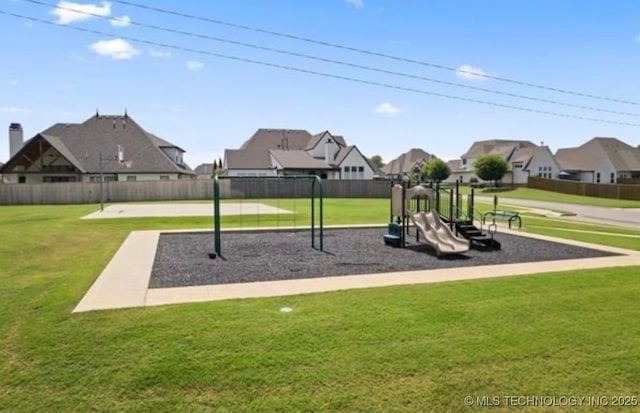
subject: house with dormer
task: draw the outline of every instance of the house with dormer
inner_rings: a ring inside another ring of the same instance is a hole
[[[538,145],[526,140],[508,140],[494,139],[474,142],[466,153],[458,160],[448,161],[452,172],[447,182],[455,182],[468,183],[474,181],[483,182],[475,173],[473,166],[476,160],[482,155],[493,154],[499,155],[507,161],[509,168],[502,180],[503,183],[519,185],[526,184],[530,176],[546,178],[558,178],[560,171],[560,167],[549,147],[544,145]]]
[[[39,133],[27,141],[23,140],[22,126],[17,123],[11,124],[9,130],[11,158],[0,168],[0,172],[5,183],[97,182],[103,176],[105,182],[114,181],[170,180],[195,177],[194,173],[184,161],[183,156],[185,152],[182,148],[145,130],[126,113],[122,115],[101,115],[97,113],[82,123],[58,123]]]
[[[423,165],[430,160],[436,158],[435,156],[419,148],[413,148],[389,162],[381,168],[387,178],[398,180],[403,178],[403,176],[408,176],[412,174],[420,174]]]
[[[356,146],[346,144],[344,137],[326,131],[313,135],[305,130],[277,129],[259,129],[238,149],[226,149],[223,163],[223,174],[227,176],[256,176],[317,175],[324,179],[351,179],[355,180],[374,179],[374,168]]]

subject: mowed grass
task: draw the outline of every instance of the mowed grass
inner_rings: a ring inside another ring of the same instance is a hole
[[[464,396],[549,395],[640,395],[640,368],[640,283],[636,282],[640,267],[620,268],[462,282],[349,291],[278,298],[244,300],[71,314],[72,310],[132,229],[211,228],[211,217],[134,219],[84,221],[77,218],[94,210],[96,206],[4,206],[0,208],[0,374],[0,410],[15,412],[169,412],[186,411],[241,412],[277,411],[284,412],[446,412],[469,411],[463,402]],[[325,223],[385,223],[388,218],[388,200],[326,200]],[[272,201],[300,213],[295,220],[302,219],[309,205],[299,200]],[[278,310],[287,305],[295,311],[285,314]],[[245,223],[229,220],[228,227]],[[511,411],[504,405],[491,410]],[[534,408],[520,411],[553,411]]]
[[[640,208],[640,201],[628,200],[622,200],[583,196],[566,194],[529,188],[517,187],[519,188],[476,189],[475,194],[479,196],[490,196],[497,195],[499,199],[506,198],[512,198],[563,203],[577,204],[581,205],[605,207],[618,208]],[[460,187],[461,193],[467,194],[471,189],[467,186]]]

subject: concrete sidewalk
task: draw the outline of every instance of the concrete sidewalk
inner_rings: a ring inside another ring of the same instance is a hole
[[[640,252],[512,231],[500,227],[501,232],[623,254],[619,256],[595,258],[454,268],[419,271],[400,272],[276,281],[155,289],[148,288],[156,250],[161,231],[138,231],[132,232],[81,301],[72,312],[79,312],[118,308],[150,306],[231,299],[282,296],[384,286],[431,283],[461,280],[490,278],[582,269],[640,265]]]
[[[497,193],[499,200],[498,209],[509,209],[504,207],[512,205],[521,207],[568,211],[575,213],[575,216],[563,216],[562,218],[568,220],[621,227],[635,229],[640,229],[640,201],[638,201],[639,208],[610,208],[546,201],[539,201],[511,198],[501,198]],[[474,200],[481,202],[492,203],[494,198],[490,197],[477,195]]]

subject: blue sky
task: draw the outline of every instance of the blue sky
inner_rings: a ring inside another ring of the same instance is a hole
[[[192,167],[222,156],[225,148],[238,148],[257,128],[302,128],[314,133],[325,130],[344,135],[349,144],[356,144],[367,157],[378,153],[387,161],[416,146],[445,159],[458,158],[474,140],[500,138],[527,139],[557,148],[575,146],[595,136],[614,136],[638,146],[640,127],[561,118],[293,72],[126,40],[135,38],[212,53],[223,54],[419,90],[577,116],[640,124],[640,117],[608,113],[561,106],[373,72],[143,28],[129,22],[136,22],[323,57],[407,74],[583,106],[640,115],[640,106],[568,95],[380,58],[155,12],[115,2],[61,2],[42,0],[46,7],[21,0],[0,0],[0,11],[36,17],[57,24],[51,25],[31,22],[0,14],[0,44],[4,53],[0,71],[0,124],[7,130],[10,122],[21,122],[28,138],[57,122],[79,123],[99,110],[103,115],[127,112],[146,129],[186,149],[185,159]],[[456,68],[466,67],[495,76],[640,103],[640,1],[478,1],[376,0],[166,1],[130,0],[134,3],[290,34]],[[106,18],[73,15],[50,5],[83,9]],[[0,140],[0,162],[8,159],[8,137]],[[104,35],[69,30],[66,26],[102,31]]]

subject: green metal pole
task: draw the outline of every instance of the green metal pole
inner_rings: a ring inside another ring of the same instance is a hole
[[[220,190],[219,185],[220,185],[218,176],[216,175],[214,178],[214,186],[213,190],[214,202],[214,246],[215,252],[219,257],[221,254],[221,237],[220,230],[221,232],[220,213]]]
[[[319,209],[320,216],[319,218],[320,240],[320,251],[324,251],[323,246],[323,191],[323,186],[322,182],[320,178],[316,176],[316,178],[319,184],[319,202],[320,200]]]
[[[311,183],[311,232],[312,244],[312,248],[315,248],[315,186],[316,180],[314,179]]]

